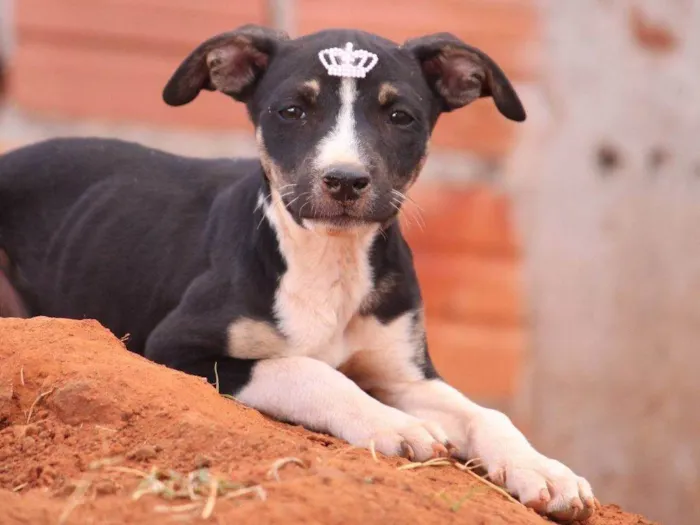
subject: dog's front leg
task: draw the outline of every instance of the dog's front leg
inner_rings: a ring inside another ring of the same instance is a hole
[[[206,378],[210,383],[218,385],[220,392],[231,395],[242,403],[280,420],[301,425],[309,429],[327,433],[343,439],[356,446],[366,448],[372,447],[386,455],[404,455],[422,460],[441,454],[447,455],[447,438],[439,427],[384,404],[370,396],[344,375],[322,361],[302,356],[259,359],[237,359],[224,354],[202,334],[196,330],[187,330],[192,325],[180,317],[172,316],[164,326],[148,340],[147,358],[190,374]]]
[[[474,459],[486,469],[490,478],[516,496],[524,503],[538,511],[558,519],[585,519],[594,511],[596,503],[589,483],[561,463],[538,453],[504,413],[478,406],[439,378],[420,381],[387,385],[379,390],[382,401],[417,417],[436,422],[442,426],[450,440],[458,449],[458,456],[463,459]]]
[[[306,357],[288,357],[257,361],[253,369],[250,381],[234,397],[245,405],[255,408],[278,419],[302,425],[307,428],[328,433],[343,439],[356,446],[368,448],[372,443],[378,452],[388,455],[413,455],[421,461],[440,454],[446,454],[446,436],[437,426],[383,404],[362,391],[356,384],[339,372],[321,361]]]
[[[595,502],[589,483],[560,462],[548,458],[536,451],[505,414],[478,405],[440,379],[430,363],[422,327],[422,317],[410,312],[387,323],[381,323],[369,317],[357,320],[352,333],[352,346],[361,349],[341,368],[363,388],[384,403],[418,418],[436,423],[444,430],[451,444],[457,447],[456,455],[462,460],[478,460],[493,481],[504,487],[524,503],[542,513],[558,519],[583,519],[593,513]]]

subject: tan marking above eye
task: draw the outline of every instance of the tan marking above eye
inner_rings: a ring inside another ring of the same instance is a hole
[[[311,102],[315,102],[318,97],[320,93],[320,85],[319,81],[315,79],[311,79],[303,83],[300,90],[301,94]]]
[[[386,106],[398,97],[398,89],[391,83],[386,82],[381,84],[378,96],[378,100],[381,106]]]

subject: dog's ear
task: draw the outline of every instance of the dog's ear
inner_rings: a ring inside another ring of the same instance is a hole
[[[402,47],[414,55],[419,62],[427,81],[443,102],[443,111],[448,112],[466,105],[481,97],[492,97],[500,113],[509,119],[520,122],[525,120],[526,114],[522,104],[511,83],[498,65],[482,51],[466,44],[456,37],[448,33],[438,33],[406,41]]]
[[[163,90],[163,100],[172,107],[186,104],[194,100],[202,89],[211,91],[218,90],[240,101],[246,101],[281,43],[290,38],[286,33],[254,25],[246,25],[234,31],[221,34],[211,38],[201,44],[185,59],[172,76]]]

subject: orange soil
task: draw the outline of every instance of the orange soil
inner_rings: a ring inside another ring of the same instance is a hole
[[[161,367],[127,351],[119,341],[95,321],[78,321],[39,318],[28,320],[0,319],[0,524],[170,523],[179,520],[200,522],[204,500],[191,512],[157,512],[159,506],[189,504],[190,500],[168,501],[150,494],[135,501],[131,498],[140,481],[134,473],[93,466],[92,462],[109,458],[119,466],[148,471],[154,466],[186,473],[204,465],[217,475],[248,485],[262,485],[268,497],[263,502],[255,493],[228,500],[218,499],[208,521],[219,523],[299,523],[344,524],[399,523],[444,524],[448,523],[534,525],[548,522],[453,467],[429,467],[413,470],[397,470],[407,460],[381,457],[376,463],[367,451],[351,448],[342,441],[271,420],[220,395],[203,380]],[[589,525],[647,525],[652,522],[608,504]],[[304,467],[289,463],[279,469],[279,481],[272,479],[268,472],[276,460],[290,456],[302,460]]]

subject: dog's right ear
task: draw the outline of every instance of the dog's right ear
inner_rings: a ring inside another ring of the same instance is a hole
[[[518,95],[503,71],[486,53],[463,42],[452,34],[446,33],[438,33],[409,40],[402,46],[417,59],[430,86],[442,101],[442,111],[450,111],[462,107],[481,97],[491,97],[501,114],[512,121],[523,122],[526,118],[526,114]]]
[[[177,106],[186,104],[194,100],[202,89],[212,91],[217,90],[230,96],[237,100],[245,102],[253,91],[257,82],[268,67],[269,63],[281,42],[290,39],[286,33],[255,25],[246,25],[234,31],[221,34],[211,38],[201,44],[185,59],[172,76],[164,88],[163,99],[168,105]]]

